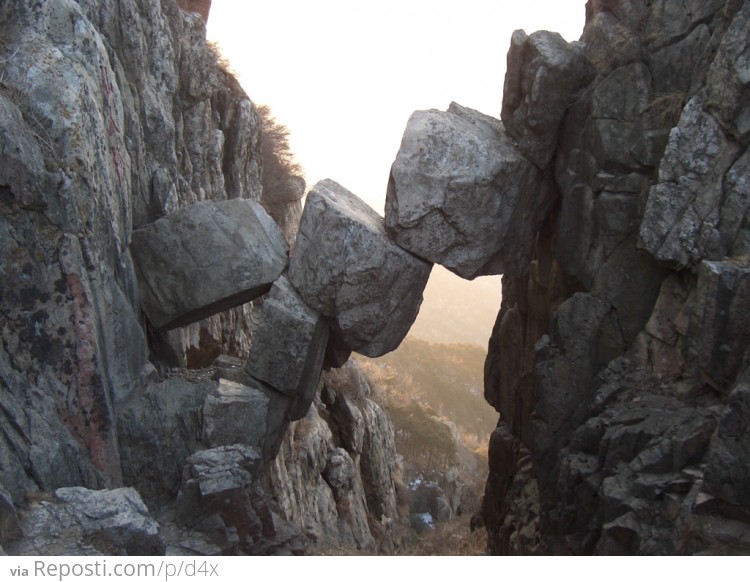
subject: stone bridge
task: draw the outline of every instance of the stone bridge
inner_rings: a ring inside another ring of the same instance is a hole
[[[397,348],[414,322],[433,263],[439,263],[463,278],[504,273],[522,275],[528,268],[536,235],[555,195],[546,168],[552,156],[560,121],[575,89],[590,72],[585,59],[576,46],[549,32],[514,40],[527,47],[542,87],[557,87],[531,103],[519,103],[508,133],[501,121],[453,103],[447,111],[416,111],[409,120],[388,184],[385,219],[348,190],[330,179],[317,183],[308,194],[292,256],[280,231],[258,203],[243,199],[196,203],[133,232],[131,250],[140,282],[143,308],[151,326],[160,332],[184,325],[264,295],[259,326],[241,380],[219,398],[253,403],[252,417],[258,424],[257,438],[267,460],[274,457],[289,422],[304,417],[313,399],[322,369],[344,365],[352,351],[374,358]],[[545,110],[545,125],[525,126],[525,117]]]

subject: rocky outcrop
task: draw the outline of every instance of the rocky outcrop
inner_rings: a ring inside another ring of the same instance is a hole
[[[220,353],[247,356],[260,319],[252,304],[226,309],[268,289],[287,266],[287,243],[257,202],[276,207],[272,192],[262,193],[259,120],[255,107],[205,42],[206,3],[176,2],[57,0],[4,3],[0,12],[0,160],[0,338],[0,465],[0,543],[11,552],[54,553],[299,553],[302,549],[296,529],[282,518],[259,475],[217,493],[218,498],[239,500],[231,515],[217,510],[209,496],[192,495],[210,480],[207,450],[216,452],[214,467],[234,474],[230,451],[244,446],[258,451],[266,465],[275,456],[291,419],[304,416],[315,394],[329,325],[315,315],[310,350],[309,366],[291,359],[289,380],[256,372],[269,385],[242,372],[243,361],[191,374],[184,366],[204,367]],[[272,294],[263,314],[277,306],[301,337],[309,309]],[[299,200],[283,200],[284,235],[295,233]],[[178,493],[183,507],[214,525],[201,528],[174,517]],[[106,520],[119,524],[160,522],[166,538],[144,526],[131,536]],[[266,315],[259,331],[267,350],[284,350],[266,335],[275,318]],[[108,504],[124,508],[121,516],[96,509]],[[120,488],[125,484],[136,487],[152,510],[150,514],[134,490]],[[226,311],[172,331],[164,331],[221,311]],[[151,325],[144,325],[143,306]],[[333,468],[328,477],[338,484]]]
[[[503,303],[490,343],[485,370],[485,395],[502,415],[503,423],[490,442],[490,474],[483,508],[491,550],[506,553],[690,554],[699,553],[746,553],[747,502],[738,490],[743,471],[727,472],[748,462],[746,453],[740,451],[746,359],[746,221],[750,191],[744,173],[747,143],[742,126],[748,110],[743,99],[745,62],[735,57],[746,50],[750,11],[744,2],[657,2],[647,6],[616,2],[589,2],[581,49],[595,75],[581,75],[571,101],[562,109],[561,121],[534,112],[535,133],[558,145],[551,156],[558,199],[538,233],[528,276],[503,278]],[[534,102],[538,92],[516,78],[540,69],[539,57],[519,46],[527,37],[518,32],[511,48],[503,118],[522,144],[525,134],[512,129],[519,103]],[[572,49],[560,47],[549,61],[565,62]]]
[[[321,315],[315,312],[304,303],[289,282],[285,275],[276,281],[261,308],[261,320],[257,335],[250,352],[246,367],[248,374],[268,384],[283,394],[291,396],[295,403],[289,419],[298,420],[306,415],[316,393],[323,365],[330,332]],[[285,365],[278,364],[285,361]]]
[[[382,217],[349,191],[330,179],[318,183],[308,194],[293,255],[290,262],[289,279],[306,303],[331,320],[335,333],[349,349],[371,357],[382,355],[396,348],[403,339],[417,315],[432,265],[412,255],[392,242],[386,234]]]
[[[396,454],[393,427],[387,413],[369,398],[369,384],[356,363],[352,359],[340,369],[324,372],[319,396],[305,418],[293,424],[269,473],[269,487],[284,517],[300,526],[308,542],[320,553],[339,553],[342,548],[356,548],[366,553],[391,553],[403,543],[400,532],[403,525],[397,509],[395,460]]]

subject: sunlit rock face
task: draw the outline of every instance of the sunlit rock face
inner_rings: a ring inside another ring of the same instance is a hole
[[[466,279],[482,275],[510,272],[518,274],[525,272],[531,255],[534,236],[554,194],[545,184],[541,172],[523,156],[506,135],[500,121],[453,103],[447,112],[432,110],[415,112],[408,121],[398,154],[392,166],[386,200],[386,227],[390,236],[401,246],[426,260],[440,264]]]
[[[396,349],[408,331],[418,312],[422,296],[432,265],[416,257],[392,242],[386,234],[382,218],[352,193],[330,179],[320,182],[308,193],[293,254],[290,261],[289,278],[306,303],[333,322],[336,332],[350,349],[372,358]]]
[[[744,491],[748,458],[740,423],[747,422],[747,273],[748,261],[747,98],[747,55],[750,6],[747,2],[660,1],[648,4],[606,0],[590,2],[580,48],[596,75],[585,78],[564,111],[552,160],[559,197],[538,234],[528,276],[503,278],[503,304],[490,342],[485,371],[485,396],[503,416],[502,430],[490,442],[490,472],[484,511],[492,550],[499,552],[629,554],[747,553],[750,508]],[[521,144],[530,135],[513,127],[515,113],[538,98],[537,85],[517,81],[534,70],[533,58],[526,67],[510,63],[502,119]],[[530,40],[517,34],[508,58],[524,60]],[[530,462],[518,460],[518,451],[530,450]],[[544,116],[529,109],[528,122]]]

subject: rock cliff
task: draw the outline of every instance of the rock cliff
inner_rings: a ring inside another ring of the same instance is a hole
[[[303,305],[282,277],[302,210],[298,198],[278,200],[264,188],[259,112],[204,39],[210,1],[66,0],[5,0],[0,3],[0,331],[0,545],[11,553],[101,553],[256,554],[304,552],[305,538],[291,519],[307,528],[310,506],[290,502],[287,482],[268,475],[304,471],[289,446],[302,430],[293,420],[316,427],[326,417],[321,439],[304,441],[306,455],[321,452],[306,475],[332,504],[332,513],[318,516],[312,532],[325,531],[331,544],[359,546],[371,551],[393,546],[387,525],[395,518],[392,427],[387,416],[363,394],[353,401],[331,395],[331,413],[320,399],[312,409],[330,325]],[[288,352],[287,336],[267,331],[278,321],[290,334],[311,319],[315,339],[309,360]],[[261,373],[276,350],[289,360],[296,383]],[[272,290],[261,310],[248,300]],[[281,227],[275,225],[262,206],[273,208]],[[258,329],[248,374],[245,362]]]
[[[639,554],[746,553],[750,501],[746,469],[748,462],[745,400],[748,372],[748,209],[750,205],[747,158],[749,3],[731,1],[634,3],[590,0],[579,48],[592,71],[573,86],[556,82],[554,63],[562,62],[573,50],[517,32],[509,51],[502,119],[523,152],[554,176],[555,202],[535,240],[528,275],[503,277],[503,304],[491,338],[485,370],[485,395],[502,416],[490,444],[490,473],[483,511],[493,553]],[[553,120],[534,112],[560,112]]]
[[[0,467],[0,544],[11,552],[243,554],[302,553],[307,539],[325,547],[391,552],[398,546],[397,467],[392,425],[384,411],[368,398],[367,382],[348,358],[353,350],[375,357],[397,347],[415,318],[434,261],[467,278],[503,272],[503,299],[485,365],[485,397],[502,415],[490,441],[490,471],[482,511],[492,553],[747,553],[750,528],[748,404],[750,318],[749,3],[736,0],[659,0],[649,3],[589,0],[582,41],[569,44],[553,32],[516,32],[511,40],[501,120],[452,104],[448,111],[416,112],[410,119],[388,183],[385,220],[332,179],[313,186],[301,217],[296,196],[279,201],[262,184],[259,117],[256,108],[204,41],[210,1],[70,0],[0,0]]]

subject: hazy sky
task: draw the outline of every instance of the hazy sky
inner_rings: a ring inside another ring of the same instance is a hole
[[[253,102],[269,105],[276,118],[291,130],[291,147],[307,172],[308,187],[323,178],[332,178],[369,202],[382,216],[389,168],[398,150],[407,119],[415,109],[447,108],[451,100],[497,117],[500,113],[507,52],[512,32],[519,27],[529,32],[544,29],[557,31],[568,40],[578,40],[584,24],[586,0],[271,0],[261,1],[213,0],[208,27],[208,38],[218,43]]]

